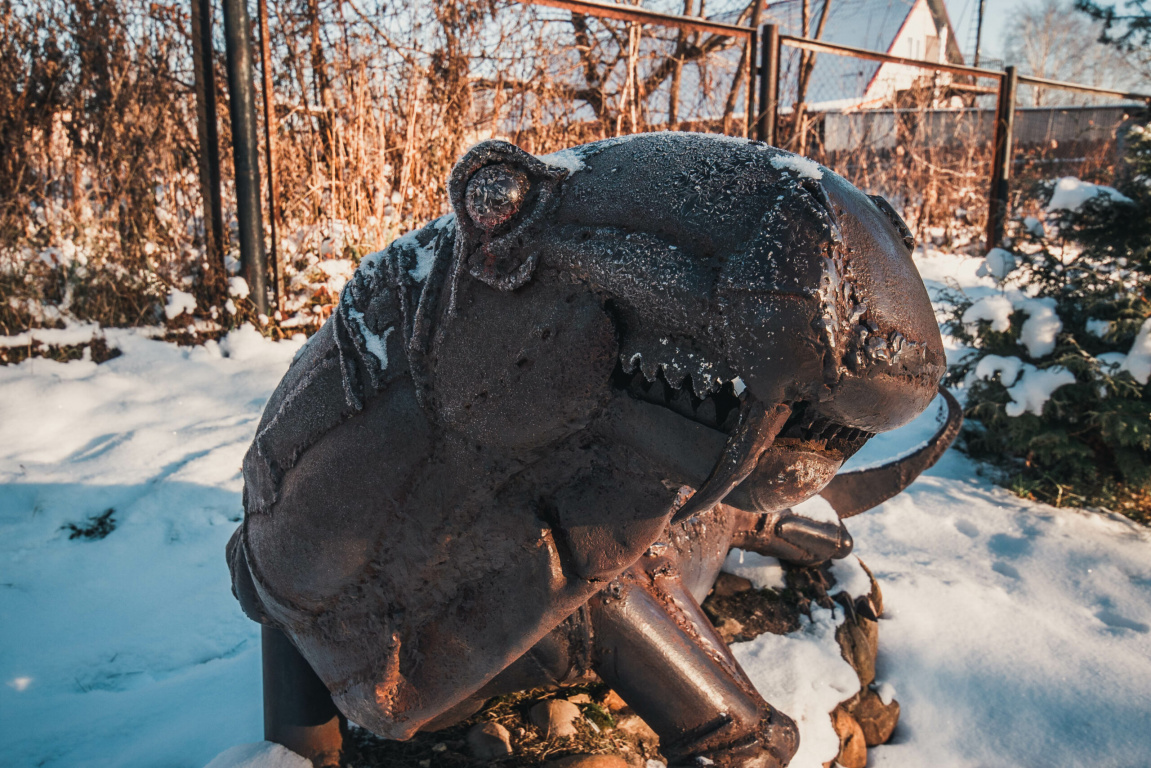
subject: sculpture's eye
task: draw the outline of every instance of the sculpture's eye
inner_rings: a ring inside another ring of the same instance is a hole
[[[501,165],[490,165],[476,172],[467,185],[465,200],[467,211],[472,220],[481,228],[490,232],[516,215],[523,205],[529,190],[529,182],[526,174],[516,169]]]

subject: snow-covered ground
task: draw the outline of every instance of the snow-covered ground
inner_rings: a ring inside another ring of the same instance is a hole
[[[107,332],[124,355],[99,366],[83,361],[61,364],[38,358],[0,369],[0,764],[16,766],[163,766],[200,768],[226,749],[262,737],[258,632],[231,597],[223,550],[240,514],[240,463],[265,401],[298,347],[298,342],[270,343],[244,328],[216,346],[181,348],[125,331]],[[872,766],[1145,766],[1151,763],[1151,532],[1121,518],[1027,503],[988,483],[962,455],[952,452],[905,493],[850,522],[858,553],[882,582],[887,616],[880,626],[879,678],[902,704],[902,719],[892,743],[871,751]],[[777,703],[811,700],[803,688],[850,685],[850,678],[818,679],[786,666],[787,659],[824,664],[817,653],[766,639],[735,648]],[[980,261],[936,254],[918,260],[933,288],[950,276],[978,297],[994,290],[992,279],[975,274]],[[879,440],[861,463],[905,451],[926,433],[923,423]],[[81,526],[111,509],[115,529],[102,540],[70,539],[69,523]],[[819,614],[808,629],[814,644],[827,647],[829,617]],[[806,752],[804,768],[830,758]]]

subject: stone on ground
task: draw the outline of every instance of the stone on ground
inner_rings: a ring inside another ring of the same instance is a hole
[[[493,722],[475,724],[467,733],[466,742],[471,753],[477,760],[486,761],[510,756],[513,752],[510,739],[510,733],[503,725]]]
[[[538,703],[530,709],[530,719],[544,734],[546,738],[568,737],[577,735],[576,722],[583,716],[578,706],[565,700],[555,699],[549,699]]]
[[[864,688],[858,700],[851,708],[851,712],[861,727],[867,746],[875,746],[886,743],[890,738],[899,719],[900,707],[899,702],[893,699],[890,704],[884,705],[878,694],[869,688]]]

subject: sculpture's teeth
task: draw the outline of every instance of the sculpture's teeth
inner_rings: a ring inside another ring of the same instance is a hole
[[[724,383],[732,378],[735,374],[726,363],[714,361],[714,355],[706,354],[690,342],[667,336],[654,338],[641,336],[633,336],[625,340],[620,356],[621,365],[625,372],[632,373],[637,369],[642,370],[648,381],[654,381],[662,371],[664,379],[676,389],[683,388],[685,379],[690,379],[690,386],[697,398],[703,399],[720,391]]]
[[[675,514],[671,522],[678,522],[711,508],[720,502],[754,470],[763,451],[770,447],[791,413],[790,407],[782,404],[768,408],[749,396],[741,408],[738,426],[729,438],[719,459],[706,480]]]

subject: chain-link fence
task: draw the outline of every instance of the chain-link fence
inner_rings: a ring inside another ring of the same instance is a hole
[[[485,138],[505,138],[536,154],[624,133],[669,129],[716,132],[767,137],[779,146],[810,155],[868,191],[889,197],[920,231],[983,226],[996,169],[1014,171],[1017,191],[1036,179],[1070,175],[1104,181],[1114,168],[1118,128],[1139,105],[1098,90],[1076,104],[1034,95],[1070,91],[1019,78],[1011,163],[996,163],[997,93],[1005,73],[906,59],[783,35],[769,43],[768,10],[749,0],[653,0],[643,7],[590,0],[456,0],[407,6],[376,0],[257,0],[251,40],[249,170],[234,171],[233,100],[227,82],[222,10],[244,0],[192,0],[200,14],[198,36],[184,0],[152,3],[146,18],[127,0],[92,3],[34,0],[4,17],[5,65],[12,85],[0,100],[0,136],[7,148],[0,172],[5,194],[0,207],[0,288],[13,300],[0,306],[0,326],[19,330],[44,314],[34,306],[66,304],[72,313],[108,324],[154,322],[171,289],[194,291],[202,307],[222,308],[225,265],[242,256],[237,182],[252,169],[262,223],[249,221],[251,243],[266,244],[283,280],[277,304],[290,327],[315,327],[333,307],[341,280],[359,257],[446,210],[445,178],[466,148]],[[214,141],[209,126],[219,129],[216,173],[201,173]],[[214,94],[191,85],[197,80],[218,83]],[[206,127],[208,98],[219,117]],[[770,69],[759,52],[777,53]]]
[[[778,67],[777,99],[762,108],[774,112],[774,144],[815,158],[869,192],[888,197],[925,239],[970,240],[972,232],[986,232],[985,243],[997,244],[1009,213],[1028,213],[1015,204],[1039,182],[1070,175],[1093,181],[1110,179],[1118,165],[1123,127],[1146,109],[1145,97],[1101,88],[1022,77],[1003,71],[971,68],[949,59],[944,48],[923,52],[935,61],[918,60],[784,35],[772,66]],[[1010,108],[999,97],[1010,83]],[[765,67],[774,54],[765,49]]]

